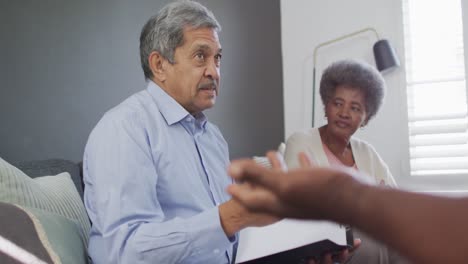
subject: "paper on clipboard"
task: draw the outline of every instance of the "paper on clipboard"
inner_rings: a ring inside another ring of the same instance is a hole
[[[281,252],[297,248],[324,240],[329,240],[335,244],[345,246],[347,245],[346,228],[343,226],[333,222],[323,221],[312,221],[285,219],[271,225],[263,227],[252,227],[244,229],[240,232],[238,249],[236,259],[236,263],[240,263],[275,254]]]

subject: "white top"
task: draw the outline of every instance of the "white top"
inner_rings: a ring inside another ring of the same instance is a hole
[[[285,155],[285,161],[289,169],[299,168],[298,153],[303,152],[309,155],[312,160],[317,166],[326,167],[330,167],[327,156],[322,146],[322,142],[318,128],[314,128],[303,131],[296,132],[289,137],[286,143]],[[387,186],[394,187],[398,187],[388,167],[375,150],[370,144],[362,140],[352,137],[350,141],[352,151],[356,165],[360,172],[374,179],[377,184],[381,183],[383,181]]]

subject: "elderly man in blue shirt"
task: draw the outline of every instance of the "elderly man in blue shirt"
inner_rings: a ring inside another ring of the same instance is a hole
[[[94,263],[227,263],[233,260],[233,246],[237,241],[235,234],[243,228],[250,226],[260,226],[276,221],[269,216],[251,213],[227,195],[225,189],[231,182],[226,171],[229,161],[227,144],[216,126],[207,121],[203,111],[214,106],[219,89],[221,55],[222,51],[218,36],[220,26],[212,13],[199,3],[188,1],[177,1],[167,5],[143,27],[140,39],[141,64],[148,84],[146,89],[133,95],[105,114],[90,134],[84,156],[85,205],[92,223],[89,246],[89,254]]]

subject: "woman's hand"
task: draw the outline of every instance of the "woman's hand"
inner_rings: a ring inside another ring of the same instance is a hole
[[[354,245],[352,250],[345,249],[341,251],[338,255],[332,256],[332,254],[330,253],[325,254],[322,258],[318,260],[313,258],[308,261],[308,264],[329,264],[340,263],[344,263],[349,260],[349,259],[352,255],[353,252],[359,247],[361,243],[361,239],[354,239]]]

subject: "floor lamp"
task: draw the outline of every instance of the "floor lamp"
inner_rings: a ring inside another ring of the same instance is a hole
[[[394,50],[386,39],[380,39],[380,38],[376,30],[373,28],[368,27],[361,30],[350,33],[336,38],[325,42],[321,43],[315,47],[313,54],[313,78],[312,101],[312,128],[315,124],[314,120],[315,112],[315,101],[316,79],[316,65],[317,51],[323,47],[366,32],[373,32],[378,40],[373,47],[373,51],[376,65],[378,70],[383,73],[387,72],[401,65],[398,59]]]

